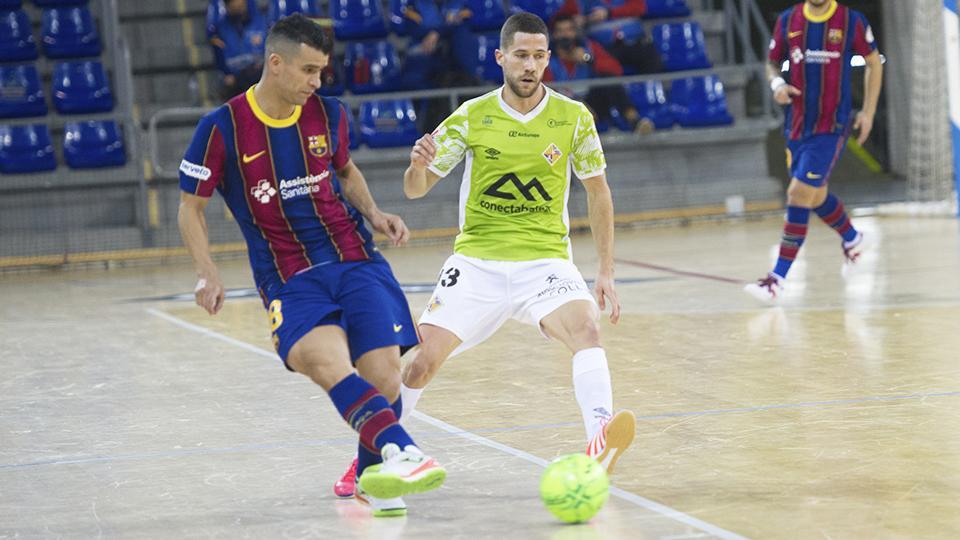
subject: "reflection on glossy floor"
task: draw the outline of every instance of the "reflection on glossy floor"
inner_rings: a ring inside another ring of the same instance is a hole
[[[211,319],[187,302],[141,299],[190,291],[193,282],[187,266],[0,277],[2,324],[0,328],[0,537],[445,538],[851,538],[960,536],[960,363],[960,224],[955,220],[858,219],[877,246],[855,276],[841,278],[839,243],[827,228],[816,225],[791,276],[786,302],[778,308],[759,307],[737,285],[767,271],[780,225],[774,220],[618,232],[617,251],[625,316],[620,326],[603,324],[618,408],[634,409],[640,419],[636,447],[619,462],[610,503],[589,526],[562,526],[537,501],[537,483],[543,460],[583,449],[582,427],[570,386],[569,355],[525,327],[510,323],[486,344],[451,361],[425,394],[409,427],[422,446],[449,466],[449,481],[440,491],[410,498],[407,518],[375,520],[351,501],[335,501],[330,487],[352,455],[354,438],[323,394],[271,358],[265,315],[257,299],[231,298],[221,316]],[[432,282],[449,245],[391,250],[387,254],[403,283]],[[244,261],[222,263],[228,287],[251,286]],[[593,277],[594,257],[588,239],[580,238],[575,252],[586,277]],[[418,313],[428,295],[414,292],[408,299]]]

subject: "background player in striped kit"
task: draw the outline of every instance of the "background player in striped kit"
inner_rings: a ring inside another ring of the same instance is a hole
[[[845,261],[844,272],[855,264],[865,246],[864,235],[853,227],[842,202],[828,190],[828,182],[833,168],[841,156],[851,129],[859,131],[858,143],[863,144],[870,135],[882,85],[882,63],[871,27],[863,15],[833,0],[808,0],[783,12],[776,22],[770,45],[768,73],[775,100],[786,107],[785,134],[787,141],[788,166],[791,176],[788,193],[786,221],[778,260],[774,270],[744,290],[761,301],[772,302],[778,299],[784,290],[784,280],[806,237],[811,210],[840,235]],[[866,61],[864,109],[852,116],[851,57],[861,55]],[[790,62],[789,82],[780,76],[783,61]]]
[[[406,299],[364,224],[364,219],[398,245],[405,243],[409,233],[400,217],[381,212],[370,194],[365,179],[350,157],[347,112],[337,100],[317,96],[321,71],[327,64],[334,44],[314,22],[298,14],[277,21],[267,38],[265,67],[259,83],[202,118],[180,168],[181,202],[178,220],[183,238],[195,262],[199,279],[196,290],[196,302],[211,314],[219,312],[224,300],[223,286],[209,250],[203,210],[215,189],[221,193],[244,234],[257,287],[270,316],[274,343],[286,368],[304,374],[325,389],[343,417],[360,435],[359,453],[360,465],[360,485],[377,515],[399,515],[407,510],[400,496],[437,488],[447,473],[434,460],[424,455],[397,421],[402,409],[399,393],[400,350],[419,343]]]

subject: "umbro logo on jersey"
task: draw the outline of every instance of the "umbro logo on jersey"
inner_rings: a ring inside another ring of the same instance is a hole
[[[263,204],[267,204],[277,193],[276,189],[272,186],[268,180],[262,178],[257,185],[251,188],[251,193],[256,200]]]
[[[248,155],[244,153],[242,156],[242,160],[244,164],[248,164],[262,156],[266,153],[266,150],[258,152],[252,155]]]
[[[487,148],[484,152],[487,156],[489,159],[494,160],[498,159],[498,157],[501,153],[500,151],[496,149],[491,147],[492,148]]]

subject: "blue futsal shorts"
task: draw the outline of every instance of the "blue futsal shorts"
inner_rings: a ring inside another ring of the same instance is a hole
[[[274,346],[288,370],[287,357],[292,347],[305,335],[318,325],[339,325],[347,335],[352,362],[371,350],[396,344],[404,352],[419,343],[419,337],[406,299],[387,262],[382,260],[331,264],[314,267],[294,276],[271,296],[264,299],[269,314]]]
[[[795,178],[806,184],[815,187],[821,187],[827,184],[833,169],[843,153],[848,135],[845,132],[841,134],[833,134],[813,135],[797,141],[790,140],[787,144],[787,163],[791,178]]]

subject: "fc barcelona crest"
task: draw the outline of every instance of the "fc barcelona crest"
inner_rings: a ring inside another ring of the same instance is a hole
[[[319,158],[324,156],[328,150],[327,140],[325,135],[314,135],[308,137],[308,149],[311,154]]]
[[[828,33],[828,41],[832,44],[840,44],[843,40],[844,34],[842,29],[830,29]]]

